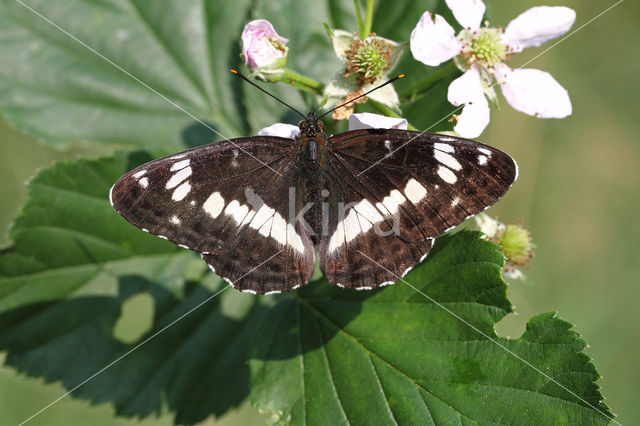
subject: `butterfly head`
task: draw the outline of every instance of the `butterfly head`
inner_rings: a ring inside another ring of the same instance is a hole
[[[323,122],[317,119],[314,112],[310,112],[306,117],[306,119],[299,122],[298,126],[301,132],[308,137],[312,137],[318,134],[323,132]]]

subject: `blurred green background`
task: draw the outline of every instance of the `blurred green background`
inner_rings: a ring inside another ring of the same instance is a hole
[[[635,259],[640,250],[640,222],[638,218],[640,177],[637,164],[640,159],[638,108],[640,60],[632,44],[640,39],[638,24],[640,6],[637,2],[626,1],[527,66],[548,71],[570,92],[574,108],[574,114],[566,120],[538,120],[513,111],[504,101],[501,111],[493,110],[491,124],[480,139],[511,154],[520,164],[520,179],[505,199],[488,212],[509,223],[523,220],[531,229],[537,247],[536,256],[527,273],[528,282],[512,282],[508,293],[519,314],[507,317],[497,328],[501,335],[516,337],[520,335],[528,318],[539,313],[557,310],[562,318],[576,325],[576,329],[591,346],[587,350],[603,377],[599,382],[608,404],[624,424],[640,424],[640,412],[635,391],[640,387],[638,310],[640,263]],[[34,140],[0,122],[0,200],[0,246],[9,245],[6,229],[26,198],[25,182],[38,169],[58,160],[97,155],[99,151],[84,148],[61,152],[40,145]],[[64,393],[62,386],[20,376],[4,366],[0,371],[0,424],[16,424]],[[93,407],[82,401],[66,399],[30,424],[90,424],[139,424],[137,420],[115,418],[109,405]],[[528,0],[490,2],[493,23],[504,25],[535,2]],[[553,2],[574,8],[579,13],[574,30],[615,3],[589,0]],[[221,422],[228,424],[255,424],[263,421],[247,404],[238,411],[228,414]],[[510,65],[519,66],[543,51],[549,44],[538,49],[530,49],[514,58]],[[170,413],[158,418],[147,419],[143,424],[171,424]]]

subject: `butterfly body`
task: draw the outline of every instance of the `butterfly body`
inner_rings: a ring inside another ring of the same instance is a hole
[[[390,129],[362,129],[328,137],[323,131],[322,122],[311,114],[299,124],[300,133],[294,140],[271,136],[240,138],[199,147],[150,162],[127,173],[115,183],[110,194],[113,207],[132,224],[186,248],[199,252],[212,269],[237,289],[251,293],[268,294],[295,289],[308,282],[313,272],[316,255],[328,281],[346,288],[369,289],[392,283],[427,256],[435,237],[496,202],[517,178],[517,166],[509,156],[494,148],[473,141],[441,135]]]

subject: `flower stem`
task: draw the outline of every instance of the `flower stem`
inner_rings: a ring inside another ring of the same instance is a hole
[[[298,73],[289,69],[285,68],[281,81],[299,89],[310,93],[318,95],[322,95],[324,84],[316,80]]]
[[[453,60],[445,66],[436,71],[421,82],[407,89],[400,93],[400,97],[405,98],[409,98],[409,101],[413,101],[420,92],[426,92],[442,80],[458,70]]]
[[[363,40],[367,37],[364,34],[365,30],[364,25],[364,21],[363,21],[361,9],[359,4],[359,0],[354,0],[355,13],[357,21],[358,31],[359,36],[361,40]]]
[[[361,34],[361,39],[363,40],[367,38],[371,32],[372,26],[374,4],[374,0],[367,0],[366,11],[363,34]]]
[[[387,106],[373,100],[369,99],[368,101],[369,105],[376,110],[381,113],[387,116],[397,118],[404,118],[398,114],[393,110]],[[419,130],[409,123],[408,124],[408,130]]]

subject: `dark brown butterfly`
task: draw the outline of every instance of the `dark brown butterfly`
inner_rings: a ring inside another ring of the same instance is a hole
[[[330,136],[323,133],[323,123],[312,112],[299,123],[300,133],[295,139],[267,136],[244,137],[202,146],[144,164],[121,177],[110,190],[111,203],[120,214],[135,226],[201,254],[212,270],[235,288],[249,293],[268,294],[291,290],[306,284],[311,278],[317,253],[321,269],[329,282],[350,289],[371,289],[393,283],[426,257],[436,237],[497,202],[517,179],[517,165],[511,157],[497,149],[474,141],[443,135],[394,129],[361,129]]]

